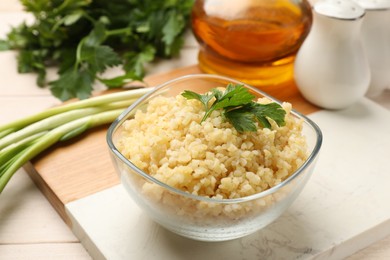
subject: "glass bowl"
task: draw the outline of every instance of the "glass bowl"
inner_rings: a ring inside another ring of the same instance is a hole
[[[145,108],[150,100],[159,95],[172,96],[180,95],[185,89],[200,93],[204,93],[215,87],[225,86],[229,83],[244,85],[255,97],[266,97],[280,104],[280,102],[257,89],[232,79],[215,75],[204,75],[200,74],[180,77],[160,85],[134,103],[117,118],[108,129],[107,140],[113,162],[124,186],[130,196],[147,215],[162,226],[169,230],[182,236],[201,241],[223,241],[242,237],[255,232],[263,228],[279,217],[288,208],[301,192],[313,172],[322,142],[322,134],[318,126],[305,116],[293,110],[290,114],[303,121],[303,131],[308,147],[308,159],[293,174],[282,182],[260,193],[236,199],[217,199],[194,195],[177,189],[158,180],[138,168],[119,151],[116,144],[121,134],[121,129],[125,120],[133,118],[137,110]],[[144,185],[153,185],[160,199],[145,193],[143,189]]]

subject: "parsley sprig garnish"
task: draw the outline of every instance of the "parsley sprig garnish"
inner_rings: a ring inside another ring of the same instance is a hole
[[[224,92],[216,88],[214,88],[209,92],[205,94],[199,94],[192,91],[186,90],[182,93],[182,96],[189,100],[192,99],[198,100],[204,105],[205,113],[201,121],[201,123],[207,119],[214,110],[219,109],[223,109],[223,115],[233,126],[240,133],[248,131],[249,132],[253,132],[257,131],[256,122],[264,128],[271,128],[270,119],[276,122],[277,126],[283,126],[285,123],[284,119],[286,112],[278,103],[261,104],[253,101],[255,97],[242,85],[238,85],[228,84]]]

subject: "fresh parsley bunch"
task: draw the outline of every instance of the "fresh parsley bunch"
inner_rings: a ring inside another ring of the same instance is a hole
[[[5,40],[0,41],[0,50],[13,49],[18,50],[18,72],[23,73],[34,72],[38,73],[37,82],[38,86],[44,86],[48,83],[54,96],[62,100],[67,100],[74,97],[82,99],[90,97],[95,80],[102,82],[109,88],[115,88],[133,80],[141,80],[145,74],[144,65],[157,57],[168,58],[179,53],[183,43],[183,34],[188,25],[189,16],[194,0],[87,0],[21,0],[26,10],[34,15],[36,21],[29,26],[25,23],[13,28]],[[123,69],[123,75],[113,78],[102,78],[101,75],[107,68],[120,65]],[[58,65],[59,78],[51,82],[47,82],[46,68],[51,65]]]
[[[262,104],[252,101],[256,97],[250,93],[247,88],[241,85],[228,84],[224,92],[216,88],[211,89],[211,91],[202,95],[192,91],[186,90],[182,93],[182,96],[189,100],[194,99],[200,101],[204,107],[205,113],[201,121],[201,123],[215,110],[222,109],[224,118],[231,123],[236,130],[241,133],[244,132],[253,132],[257,131],[256,122],[263,127],[267,128],[271,128],[271,124],[269,120],[274,120],[279,127],[285,125],[285,120],[286,111],[278,104],[274,102],[267,104]]]

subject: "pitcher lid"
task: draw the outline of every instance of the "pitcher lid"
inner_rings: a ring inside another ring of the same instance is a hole
[[[313,10],[319,14],[330,17],[345,20],[354,20],[359,19],[364,16],[365,12],[364,8],[357,4],[352,1],[336,0],[322,0],[324,1],[319,1],[314,4]]]
[[[367,10],[383,10],[390,9],[390,0],[354,0],[355,2],[363,8]]]

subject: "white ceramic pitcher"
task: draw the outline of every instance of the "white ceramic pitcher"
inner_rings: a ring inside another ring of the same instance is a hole
[[[366,14],[362,26],[361,34],[368,58],[371,72],[371,80],[367,95],[367,96],[374,97],[380,95],[386,88],[390,88],[390,0],[355,0],[355,2],[365,9]]]
[[[297,55],[294,66],[294,75],[298,88],[306,99],[314,104],[327,109],[343,109],[353,104],[364,96],[368,88],[370,80],[370,71],[368,61],[361,41],[360,32],[363,19],[365,13],[364,9],[352,1],[332,0],[323,0],[315,3],[313,7],[313,24],[310,33],[301,47]]]

